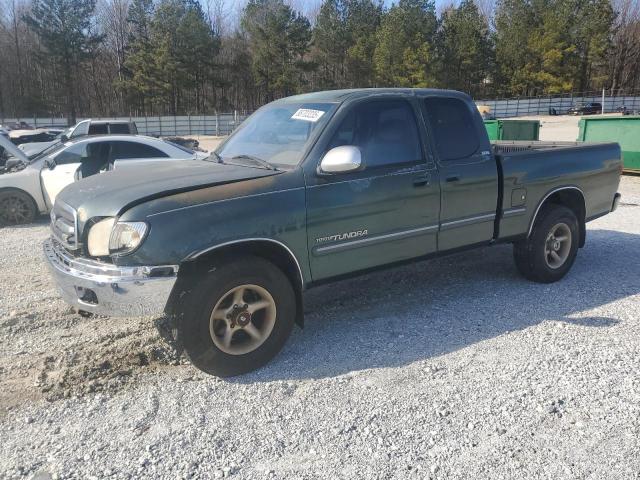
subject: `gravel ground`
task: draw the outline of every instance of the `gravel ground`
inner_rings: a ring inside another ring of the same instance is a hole
[[[306,296],[306,329],[295,332],[282,353],[267,367],[238,379],[222,380],[203,375],[182,360],[165,338],[166,320],[154,318],[81,318],[60,300],[40,258],[40,243],[48,235],[45,220],[33,226],[3,229],[0,235],[0,267],[2,274],[0,305],[0,477],[5,478],[384,478],[459,478],[640,479],[640,177],[627,176],[621,188],[624,203],[617,212],[589,224],[588,240],[568,278],[555,285],[529,284],[515,273],[509,245],[483,249],[383,272],[312,290]]]

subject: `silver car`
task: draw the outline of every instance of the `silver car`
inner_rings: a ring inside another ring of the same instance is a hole
[[[0,136],[0,145],[10,156],[3,167],[0,167],[0,224],[19,224],[32,222],[38,213],[45,214],[49,212],[58,193],[69,184],[87,177],[111,170],[125,168],[143,163],[165,162],[171,160],[190,160],[208,157],[207,153],[197,152],[161,139],[135,135],[107,135],[85,137],[53,145],[35,157],[31,159],[5,137]]]

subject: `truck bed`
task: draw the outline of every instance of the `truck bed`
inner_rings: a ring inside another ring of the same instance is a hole
[[[586,222],[610,211],[614,195],[617,190],[622,166],[619,145],[615,143],[499,141],[491,144],[502,180],[503,189],[500,200],[502,209],[499,230],[499,238],[503,239],[512,237],[529,231],[539,205],[552,192],[558,189],[568,188],[579,191],[584,199],[584,215]]]

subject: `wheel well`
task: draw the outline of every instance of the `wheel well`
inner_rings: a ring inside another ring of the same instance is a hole
[[[263,258],[271,262],[285,274],[293,287],[296,297],[296,322],[301,328],[303,324],[303,299],[302,295],[303,285],[302,273],[298,265],[297,260],[287,248],[277,242],[265,240],[252,240],[219,247],[182,263],[179,269],[177,287],[173,292],[183,292],[190,289],[193,281],[200,275],[206,272],[214,262],[238,256],[251,255]],[[173,297],[170,301],[178,299]]]
[[[32,202],[37,211],[38,211],[38,207],[37,203],[31,194],[30,194],[26,191],[22,189],[14,187],[2,187],[4,188],[0,188],[0,194],[2,194],[8,192],[18,192],[23,194],[27,196]]]
[[[23,194],[27,196],[30,200],[35,211],[35,218],[41,213],[38,204],[31,194],[24,190],[19,188],[13,187],[4,187],[0,189],[0,195],[11,192],[18,192]]]
[[[545,198],[536,211],[536,215],[546,204],[552,204],[564,206],[572,210],[576,216],[578,220],[580,232],[580,238],[579,247],[583,247],[586,240],[586,210],[585,201],[582,191],[576,188],[566,188],[554,192]],[[534,217],[531,226],[535,223],[536,218]],[[529,235],[531,232],[530,228]]]

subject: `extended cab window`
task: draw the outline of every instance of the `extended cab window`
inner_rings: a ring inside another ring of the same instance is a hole
[[[109,133],[108,128],[108,124],[91,124],[89,127],[89,135],[96,135],[107,134]]]
[[[130,127],[130,124],[124,123],[115,123],[113,124],[109,124],[109,129],[111,134],[125,134],[134,133]]]
[[[367,167],[374,167],[418,161],[422,160],[421,146],[416,121],[410,104],[403,100],[378,100],[368,102],[355,106],[343,121],[330,142],[329,149],[339,146],[348,145],[356,146],[360,148],[363,160]]]
[[[479,141],[476,130],[475,120],[466,103],[461,100],[453,98],[434,97],[425,99],[424,103],[427,118],[431,127],[439,158],[444,161],[461,159],[473,155],[479,147]]]
[[[154,147],[139,143],[133,142],[126,142],[112,142],[112,158],[115,160],[133,159],[154,158],[168,158],[167,154]]]

